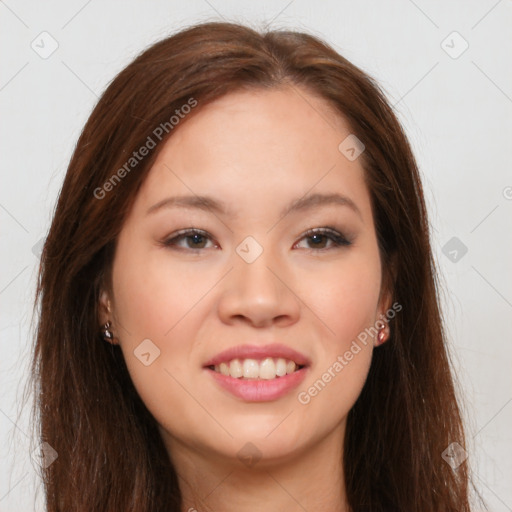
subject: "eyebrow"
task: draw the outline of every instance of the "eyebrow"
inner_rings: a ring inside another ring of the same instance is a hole
[[[190,209],[198,209],[217,213],[223,215],[227,215],[234,216],[227,209],[223,203],[209,196],[188,195],[165,198],[152,206],[147,210],[147,215],[152,214],[164,208],[180,207]],[[294,200],[282,210],[280,217],[283,217],[293,212],[306,211],[320,206],[337,205],[349,207],[362,219],[361,212],[353,200],[346,196],[337,193],[325,194],[316,193]]]

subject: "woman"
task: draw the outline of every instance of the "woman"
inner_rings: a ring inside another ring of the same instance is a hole
[[[306,34],[280,31],[261,33],[234,23],[206,23],[183,31],[150,47],[114,79],[90,116],[71,160],[42,256],[38,290],[40,318],[32,368],[42,440],[56,453],[42,468],[48,511],[172,511],[288,510],[469,512],[469,481],[462,422],[454,389],[436,291],[436,273],[429,240],[429,228],[418,168],[401,127],[374,81],[320,40]]]

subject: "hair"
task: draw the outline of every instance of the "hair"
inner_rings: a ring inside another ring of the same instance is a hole
[[[390,339],[375,351],[366,383],[347,419],[343,463],[348,504],[355,510],[410,512],[469,512],[470,477],[467,460],[454,470],[442,459],[442,453],[453,441],[465,446],[461,408],[456,394],[437,291],[439,285],[429,238],[429,226],[419,171],[404,131],[376,81],[314,35],[285,30],[261,31],[234,23],[209,22],[189,27],[149,47],[115,77],[100,98],[81,133],[68,168],[41,256],[35,304],[39,308],[30,379],[35,395],[33,410],[36,437],[55,449],[59,457],[41,472],[48,511],[180,511],[181,497],[177,475],[152,417],[134,388],[119,346],[104,343],[99,326],[99,295],[104,286],[110,290],[112,262],[118,236],[139,189],[160,150],[174,130],[168,124],[172,115],[193,99],[198,104],[180,125],[209,103],[232,92],[290,87],[323,99],[334,113],[343,117],[366,148],[360,158],[371,201],[383,272],[383,286],[404,309],[392,322]],[[129,172],[120,171],[134,152],[147,143],[150,136],[157,146]],[[161,138],[154,136],[156,127],[167,127]],[[105,196],[109,179],[115,189]],[[123,181],[112,183],[116,171]]]

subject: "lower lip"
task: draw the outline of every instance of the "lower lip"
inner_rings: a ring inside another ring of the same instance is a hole
[[[207,370],[221,387],[240,399],[249,402],[263,402],[276,400],[285,395],[298,386],[305,379],[307,368],[303,368],[285,376],[267,380],[263,379],[254,379],[234,378],[230,376],[226,376],[220,373],[210,369]]]

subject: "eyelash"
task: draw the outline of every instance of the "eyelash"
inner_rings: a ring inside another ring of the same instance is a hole
[[[349,246],[353,243],[336,230],[329,227],[317,228],[311,229],[304,233],[300,239],[311,238],[314,236],[324,236],[333,242],[333,247],[317,249],[311,248],[305,249],[317,252],[322,252]],[[185,248],[176,246],[178,242],[187,238],[197,235],[207,238],[211,240],[211,238],[207,232],[199,229],[192,228],[190,229],[185,229],[178,232],[169,238],[165,239],[162,243],[163,246],[169,248],[175,248],[178,250],[186,250],[194,252],[200,251],[206,248]]]

